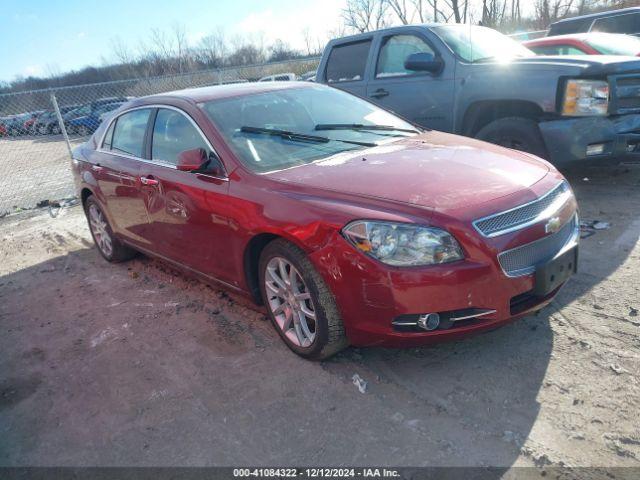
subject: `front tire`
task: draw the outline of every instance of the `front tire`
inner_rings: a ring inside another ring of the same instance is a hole
[[[91,233],[99,252],[107,261],[115,263],[125,261],[132,258],[136,255],[135,251],[125,245],[116,238],[104,212],[92,194],[87,199],[84,206],[86,215]]]
[[[297,354],[307,359],[322,360],[334,355],[348,345],[343,323],[333,296],[326,284],[302,250],[289,242],[279,238],[267,245],[260,256],[259,265],[259,284],[263,300],[272,323],[288,347]]]
[[[526,152],[544,158],[548,158],[546,147],[542,138],[537,122],[528,118],[516,117],[509,117],[496,120],[488,124],[478,131],[475,138],[505,147]]]

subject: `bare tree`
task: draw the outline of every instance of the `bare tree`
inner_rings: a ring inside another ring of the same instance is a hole
[[[543,28],[547,28],[549,24],[563,17],[567,16],[573,5],[574,0],[537,0],[535,4],[535,20],[538,27]]]
[[[202,38],[199,42],[195,52],[197,60],[208,67],[218,67],[223,66],[224,60],[228,53],[228,47],[223,28],[218,28],[217,30]]]
[[[388,5],[387,0],[347,0],[347,4],[342,13],[343,19],[347,27],[349,27],[361,33],[379,29],[387,25],[386,16],[387,18],[387,9]]]
[[[416,8],[411,2],[407,2],[407,0],[386,0],[388,5],[398,18],[401,23],[405,25],[412,23],[415,13]]]

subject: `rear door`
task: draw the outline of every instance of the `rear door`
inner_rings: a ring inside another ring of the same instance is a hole
[[[436,74],[425,72],[414,72],[404,68],[404,63],[408,56],[415,53],[427,52],[437,57],[441,55],[421,29],[411,30],[403,29],[402,33],[384,35],[377,44],[377,51],[373,61],[373,66],[367,88],[367,95],[371,101],[425,127],[443,131],[451,131],[453,127],[453,110],[455,63],[450,56],[446,57],[443,70]]]
[[[187,113],[177,108],[158,108],[153,120],[148,147],[151,161],[143,163],[141,168],[142,190],[149,220],[148,241],[154,243],[154,251],[161,255],[190,268],[225,281],[232,281],[234,265],[230,239],[227,196],[229,183],[227,179],[205,174],[199,174],[177,170],[178,157],[181,152],[198,148],[204,149],[208,155],[217,155],[200,129]]]
[[[148,224],[148,219],[139,181],[139,168],[144,155],[145,134],[152,110],[148,107],[127,112],[114,119],[107,130],[95,155],[93,162],[92,169],[102,192],[112,224],[117,232],[129,242],[145,247],[147,243],[144,231]]]

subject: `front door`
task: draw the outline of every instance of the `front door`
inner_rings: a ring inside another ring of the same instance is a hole
[[[178,157],[181,152],[198,148],[204,149],[208,154],[215,155],[211,146],[194,122],[186,113],[176,109],[159,108],[151,131],[150,146],[151,161],[141,164],[140,177],[143,183],[142,190],[149,220],[148,238],[155,243],[154,251],[185,266],[221,280],[231,282],[234,277],[234,266],[230,243],[227,209],[228,182],[226,178],[217,178],[211,175],[187,172],[177,170]]]
[[[453,131],[454,65],[452,61],[445,63],[443,70],[436,74],[425,72],[415,72],[405,69],[404,63],[408,56],[415,53],[426,52],[438,57],[434,48],[419,32],[413,34],[399,34],[383,37],[379,45],[375,68],[371,72],[371,78],[367,85],[367,95],[371,101],[404,117],[422,126],[443,131]]]

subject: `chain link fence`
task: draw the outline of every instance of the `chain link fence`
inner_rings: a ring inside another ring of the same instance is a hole
[[[70,151],[89,137],[110,112],[132,98],[181,89],[234,83],[258,81],[269,76],[269,80],[304,79],[314,74],[320,58],[314,57],[283,62],[209,70],[186,74],[144,78],[6,94],[0,94],[0,216],[19,210],[32,208],[75,196],[74,187],[70,169]]]

